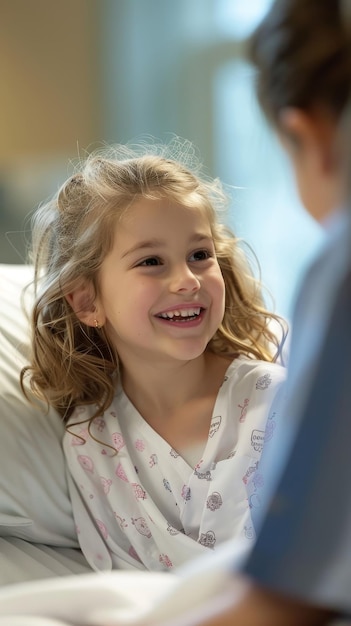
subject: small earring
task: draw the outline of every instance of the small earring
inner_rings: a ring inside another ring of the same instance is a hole
[[[97,319],[94,319],[95,328],[97,329],[101,329],[101,327],[98,322]]]

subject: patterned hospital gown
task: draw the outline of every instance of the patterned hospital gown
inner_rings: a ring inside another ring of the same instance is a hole
[[[236,538],[250,547],[255,537],[250,509],[259,506],[259,490],[263,481],[258,468],[263,442],[273,437],[277,408],[286,373],[282,366],[240,356],[229,365],[215,403],[206,446],[195,467],[191,467],[141,416],[121,388],[116,394],[112,404],[102,417],[95,419],[91,431],[98,442],[88,435],[87,423],[75,424],[89,418],[93,411],[93,407],[79,407],[71,418],[64,439],[64,448],[70,473],[69,480],[74,515],[81,548],[91,566],[97,570],[120,568],[128,569],[169,570],[176,567],[231,538]]]

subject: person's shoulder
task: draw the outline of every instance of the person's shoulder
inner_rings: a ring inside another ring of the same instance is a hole
[[[313,306],[317,307],[322,293],[324,302],[326,301],[326,293],[329,300],[329,292],[333,293],[337,284],[336,277],[343,274],[344,268],[346,267],[349,256],[351,223],[350,216],[348,211],[341,211],[334,216],[333,222],[325,226],[325,236],[324,241],[306,269],[301,279],[296,298],[295,315],[301,306],[305,306],[312,301]]]

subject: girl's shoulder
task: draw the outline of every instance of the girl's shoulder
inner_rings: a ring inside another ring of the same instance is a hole
[[[249,358],[244,355],[240,355],[231,362],[226,372],[225,379],[228,389],[241,387],[248,390],[263,391],[281,386],[286,381],[286,369],[282,364]]]
[[[88,428],[90,422],[92,421],[96,427],[102,429],[104,426],[104,420],[113,419],[117,419],[118,398],[115,396],[112,401],[111,405],[104,411],[103,416],[98,410],[99,408],[97,404],[92,404],[76,406],[67,422],[67,429],[75,433],[80,430],[83,431]]]
[[[101,444],[102,454],[105,454],[104,447],[111,448],[111,436],[115,434],[115,438],[121,438],[120,429],[120,424],[118,416],[119,410],[117,399],[115,397],[110,405],[103,414],[98,413],[98,406],[94,404],[77,406],[72,413],[66,425],[66,430],[64,436],[64,441],[66,446],[73,446],[77,454],[80,449],[80,445],[84,447],[85,453],[91,446],[95,449],[97,443]]]

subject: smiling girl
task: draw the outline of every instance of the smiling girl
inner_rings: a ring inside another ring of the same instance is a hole
[[[33,259],[35,266],[36,297],[32,315],[32,360],[22,374],[22,385],[28,374],[33,391],[57,408],[68,426],[64,442],[74,514],[81,548],[93,569],[132,568],[155,570],[170,569],[230,538],[237,537],[240,547],[249,549],[255,536],[250,510],[259,505],[259,489],[263,479],[258,469],[263,442],[273,435],[278,397],[285,376],[283,367],[275,362],[281,345],[271,326],[279,319],[264,308],[260,285],[252,274],[238,239],[219,221],[219,211],[227,201],[220,182],[204,178],[187,142],[174,141],[168,146],[118,147],[90,155],[79,172],[67,180],[52,200],[37,211],[33,223]]]

